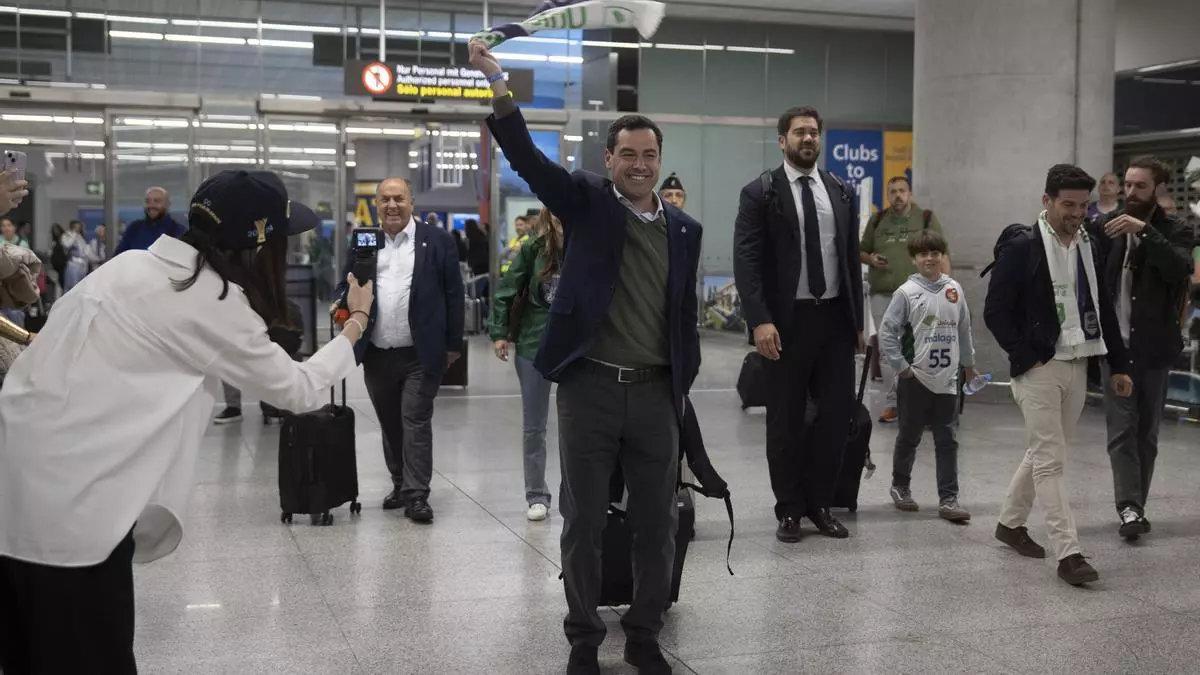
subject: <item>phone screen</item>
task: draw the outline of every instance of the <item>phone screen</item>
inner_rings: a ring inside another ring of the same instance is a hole
[[[378,243],[377,234],[373,232],[360,232],[362,231],[356,233],[356,240],[355,244],[356,248],[378,248]]]
[[[4,153],[4,170],[12,174],[16,180],[25,180],[26,163],[27,159],[26,153],[18,151],[6,150]]]

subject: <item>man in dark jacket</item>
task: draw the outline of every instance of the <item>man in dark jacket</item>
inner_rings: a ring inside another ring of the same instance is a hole
[[[357,360],[363,365],[365,383],[382,429],[384,457],[395,487],[382,504],[384,510],[403,508],[406,517],[415,522],[428,523],[435,517],[428,501],[433,468],[431,419],[435,399],[446,368],[461,356],[464,321],[464,292],[456,247],[450,234],[440,227],[426,224],[413,217],[413,191],[408,179],[393,177],[379,182],[375,199],[384,240],[378,255],[374,299],[363,338],[355,347]],[[344,298],[348,286],[344,280],[337,290],[338,297]],[[352,256],[342,274],[343,280],[353,268]]]
[[[1156,205],[1155,190],[1170,178],[1166,165],[1150,156],[1133,159],[1124,175],[1125,208],[1098,218],[1089,226],[1099,254],[1100,267],[1116,310],[1122,340],[1129,350],[1134,396],[1126,398],[1115,395],[1110,386],[1105,395],[1109,454],[1113,473],[1115,501],[1120,520],[1119,534],[1131,540],[1151,530],[1144,511],[1157,454],[1157,439],[1167,389],[1169,369],[1183,348],[1180,318],[1192,265],[1190,250],[1194,240],[1188,227],[1176,216],[1169,215]]]
[[[994,536],[1027,557],[1045,558],[1045,550],[1030,538],[1025,527],[1035,496],[1042,503],[1061,578],[1073,585],[1098,580],[1098,573],[1083,559],[1062,473],[1069,445],[1086,398],[1087,358],[1106,354],[1111,373],[1111,388],[1120,396],[1130,396],[1133,385],[1127,373],[1127,358],[1111,300],[1093,250],[1093,241],[1082,228],[1094,179],[1077,167],[1060,163],[1049,170],[1043,198],[1045,209],[1031,229],[1015,225],[1005,231],[988,289],[984,313],[985,322],[1010,359],[1013,395],[1025,419],[1027,451],[1011,482]]]
[[[777,540],[790,543],[801,541],[800,519],[807,516],[824,536],[847,538],[850,532],[829,513],[853,410],[854,352],[861,348],[864,313],[857,216],[852,191],[831,174],[817,168],[822,122],[817,110],[808,107],[788,109],[778,120],[777,131],[784,162],[765,177],[757,177],[742,189],[734,234],[734,274],[746,321],[759,354],[767,359],[768,388],[766,446],[771,484],[776,500]],[[821,400],[813,434],[807,433],[806,414],[809,394]]]
[[[115,251],[114,256],[128,250],[146,250],[161,236],[165,235],[178,238],[185,232],[187,228],[173,220],[169,212],[170,202],[169,195],[165,188],[155,186],[148,189],[145,194],[144,212],[145,218],[132,222],[125,231]]]
[[[492,82],[494,114],[486,122],[509,162],[540,200],[562,221],[566,243],[564,263],[535,365],[546,378],[557,382],[561,464],[562,566],[569,612],[563,624],[571,647],[568,673],[599,673],[597,650],[607,631],[597,609],[601,580],[601,541],[607,518],[610,478],[619,463],[626,483],[633,544],[634,598],[621,621],[626,633],[625,660],[644,673],[671,672],[656,642],[670,594],[677,518],[675,491],[678,475],[678,449],[686,396],[700,363],[695,284],[701,241],[701,225],[654,193],[661,166],[662,134],[653,121],[638,115],[623,116],[610,126],[605,157],[611,180],[583,171],[571,173],[543,155],[533,143],[520,110],[513,104],[499,64],[479,40],[470,42],[471,63]]]

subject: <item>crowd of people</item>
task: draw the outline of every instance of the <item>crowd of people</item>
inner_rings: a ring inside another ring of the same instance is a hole
[[[433,412],[443,375],[464,355],[464,267],[483,275],[491,262],[487,227],[473,221],[458,238],[439,224],[414,218],[414,188],[403,176],[380,180],[374,196],[382,233],[374,281],[360,285],[349,261],[338,290],[342,332],[305,362],[294,360],[273,330],[293,323],[285,289],[287,237],[315,228],[318,219],[269,171],[223,171],[205,181],[188,202],[188,227],[173,220],[166,189],[146,190],[144,219],[130,224],[110,257],[102,233],[89,242],[77,220],[56,236],[64,293],[38,339],[14,322],[0,323],[4,336],[27,345],[0,390],[0,662],[3,671],[92,669],[134,671],[132,562],[157,559],[178,546],[192,464],[223,381],[227,405],[217,422],[241,418],[234,394],[243,390],[282,410],[306,411],[322,405],[327,388],[362,365],[393,487],[381,504],[420,524],[432,523]],[[625,660],[646,674],[671,672],[657,642],[670,596],[685,422],[696,420],[687,398],[700,366],[697,284],[703,226],[684,211],[686,192],[674,173],[659,185],[664,134],[651,118],[627,114],[611,124],[604,149],[608,177],[563,168],[537,149],[494,55],[478,40],[470,42],[470,64],[485,74],[494,95],[487,126],[510,164],[545,207],[521,217],[490,298],[488,331],[496,358],[513,362],[521,391],[524,497],[530,522],[550,515],[546,432],[552,383],[557,383],[562,563],[570,673],[595,673],[607,626],[598,613],[603,535],[616,471],[627,495],[634,582],[631,606],[622,616]],[[918,511],[912,487],[915,452],[927,428],[934,439],[939,517],[957,524],[973,518],[960,501],[957,470],[959,395],[979,375],[974,324],[963,285],[952,276],[950,237],[934,213],[912,201],[912,178],[896,175],[887,181],[887,208],[874,215],[860,236],[855,190],[818,166],[824,122],[815,107],[794,107],[780,115],[776,129],[782,161],[741,188],[734,230],[734,278],[754,348],[767,364],[766,454],[778,541],[798,545],[806,519],[824,536],[843,540],[853,535],[830,511],[854,414],[855,356],[875,344],[887,400],[880,421],[897,423],[890,494],[897,510]],[[1088,360],[1101,358],[1117,535],[1132,539],[1152,531],[1147,515],[1168,371],[1182,349],[1180,309],[1188,288],[1195,237],[1161,199],[1167,168],[1151,156],[1098,182],[1077,166],[1058,164],[1047,171],[1040,213],[999,233],[984,303],[983,322],[1007,356],[1012,392],[1026,426],[1025,450],[996,519],[995,538],[1025,557],[1046,557],[1026,525],[1034,502],[1041,502],[1059,577],[1076,587],[1100,578],[1083,553],[1065,487],[1064,465],[1086,395]],[[40,266],[11,221],[0,221],[5,278],[0,303],[13,310],[36,296]],[[2,174],[0,209],[20,203],[27,186]],[[94,427],[132,407],[139,411],[138,423]]]

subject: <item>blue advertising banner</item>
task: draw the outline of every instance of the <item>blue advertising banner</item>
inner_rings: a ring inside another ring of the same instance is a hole
[[[883,178],[883,133],[879,130],[852,130],[830,129],[826,134],[824,153],[826,160],[826,170],[842,179],[855,191],[862,180],[869,177],[874,179],[873,202],[877,208],[881,207],[882,201],[881,189]]]

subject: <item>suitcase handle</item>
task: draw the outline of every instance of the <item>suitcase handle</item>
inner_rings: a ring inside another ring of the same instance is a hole
[[[866,384],[874,348],[871,344],[868,344],[865,351],[864,367],[860,376],[860,380],[856,398],[858,403],[861,404],[864,398]]]
[[[342,407],[346,407],[347,387],[346,380],[344,377],[341,382]],[[335,398],[336,388],[335,386],[331,386],[330,391],[330,406],[336,406],[336,402]],[[330,342],[335,338],[335,330],[333,318],[331,317],[329,335]]]

